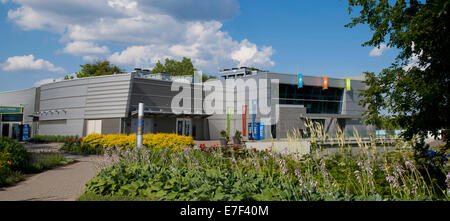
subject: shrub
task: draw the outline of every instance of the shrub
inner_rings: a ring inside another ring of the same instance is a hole
[[[10,175],[10,168],[9,168],[11,163],[8,158],[9,158],[9,153],[5,151],[4,152],[0,152],[0,186],[3,186],[6,182],[7,177]]]
[[[69,139],[71,138],[75,140],[79,139],[78,135],[33,135],[33,137],[28,141],[30,142],[35,143],[39,143],[58,142],[66,142],[68,138]]]
[[[12,170],[21,170],[26,167],[27,163],[28,162],[30,158],[30,154],[27,152],[26,148],[16,141],[8,137],[0,137],[0,152],[7,153],[8,153],[6,160],[10,162],[10,167],[8,167]]]
[[[163,148],[170,148],[174,150],[179,150],[184,148],[185,147],[191,147],[194,145],[194,141],[192,137],[188,136],[182,136],[175,134],[159,133],[157,134],[147,134],[143,136],[143,145],[150,148],[160,149]]]
[[[121,134],[111,134],[107,135],[95,134],[91,134],[86,136],[81,143],[81,148],[84,149],[109,148],[113,148],[117,146],[121,149],[126,149],[134,147],[136,144],[136,135],[134,134],[129,135]],[[189,147],[193,146],[194,142],[192,137],[176,135],[176,134],[159,133],[157,134],[145,134],[143,137],[143,145],[149,148],[155,148],[157,149],[165,147],[169,147],[173,149],[181,149],[184,147]]]
[[[59,153],[38,152],[40,153],[31,153],[31,157],[27,167],[24,171],[24,172],[29,173],[35,173],[50,169],[54,167],[67,164],[74,161],[72,159],[66,158],[63,154]]]

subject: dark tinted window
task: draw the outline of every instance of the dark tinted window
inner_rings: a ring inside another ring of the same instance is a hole
[[[3,114],[2,117],[2,121],[7,122],[22,122],[23,116],[23,114]]]
[[[307,113],[339,114],[341,113],[341,109],[343,94],[343,88],[329,88],[323,91],[322,87],[305,86],[301,88],[298,88],[297,85],[280,84],[279,88],[280,104],[304,105],[307,109]]]

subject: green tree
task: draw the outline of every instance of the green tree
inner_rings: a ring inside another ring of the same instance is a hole
[[[422,137],[426,136],[429,130],[434,135],[439,135],[438,130],[449,128],[449,118],[450,114],[449,103],[449,79],[450,51],[449,43],[450,29],[449,24],[450,0],[432,0],[422,1],[414,0],[406,1],[400,0],[396,1],[380,0],[349,0],[348,14],[352,14],[353,9],[360,9],[358,17],[352,17],[350,23],[345,26],[351,28],[359,24],[367,24],[374,33],[370,40],[361,45],[366,46],[380,46],[383,42],[389,47],[397,48],[400,52],[391,66],[382,70],[378,75],[365,71],[368,89],[363,91],[361,104],[366,105],[368,109],[364,114],[364,118],[367,123],[379,125],[386,124],[382,121],[390,121],[406,130],[402,135],[406,138],[410,139],[416,134]],[[413,67],[405,68],[415,60],[417,61]],[[390,113],[386,115],[381,112]]]
[[[123,71],[118,67],[114,65],[110,64],[110,62],[108,61],[98,61],[92,64],[89,63],[84,65],[79,65],[82,67],[81,71],[77,72],[76,74],[77,78],[92,77],[94,76],[111,75],[115,73],[122,73]],[[67,80],[70,77],[66,75],[65,80],[67,76]]]
[[[193,75],[195,70],[193,65],[191,59],[184,57],[183,57],[182,61],[177,61],[173,59],[170,59],[166,58],[164,64],[162,64],[159,60],[156,64],[152,71],[154,73],[165,73],[170,74],[174,76],[189,75]]]
[[[216,79],[216,77],[211,75],[209,76],[208,76],[204,74],[202,74],[202,82],[205,82],[210,79]]]
[[[162,65],[160,61],[158,61],[152,71],[154,73],[163,73],[165,72],[165,68],[164,65]]]

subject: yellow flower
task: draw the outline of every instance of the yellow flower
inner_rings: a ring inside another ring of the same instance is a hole
[[[121,134],[111,134],[105,135],[95,134],[91,134],[84,138],[82,146],[91,147],[113,148],[117,145],[120,149],[124,149],[134,147],[136,144],[136,135],[134,134],[129,135]],[[155,148],[157,149],[162,148],[181,149],[185,146],[190,147],[194,145],[193,137],[181,136],[176,134],[160,133],[157,134],[147,134],[143,135],[143,145],[149,148]]]

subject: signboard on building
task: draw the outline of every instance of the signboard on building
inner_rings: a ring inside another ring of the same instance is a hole
[[[30,126],[26,124],[27,125],[23,125],[23,135],[22,140],[24,141],[28,141],[29,137],[30,130]]]
[[[0,114],[19,114],[23,113],[23,108],[21,107],[12,107],[0,106]]]

